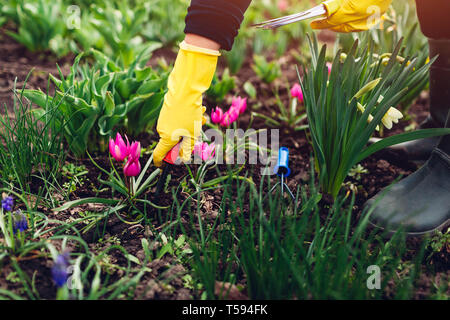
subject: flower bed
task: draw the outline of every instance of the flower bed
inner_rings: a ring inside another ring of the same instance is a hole
[[[46,160],[48,164],[57,168],[50,172],[35,164],[27,175],[24,162],[0,181],[4,197],[1,214],[0,257],[0,297],[11,299],[213,299],[426,299],[448,298],[448,260],[449,244],[448,231],[426,239],[405,239],[401,232],[390,238],[368,224],[364,203],[400,177],[413,173],[419,166],[394,151],[383,150],[371,155],[350,168],[336,192],[323,189],[320,171],[324,169],[313,160],[318,147],[311,144],[311,134],[305,114],[314,106],[303,83],[301,88],[295,65],[299,66],[297,44],[293,41],[279,57],[272,50],[263,57],[247,54],[240,70],[231,78],[229,72],[234,54],[221,61],[213,87],[204,101],[210,119],[205,127],[218,130],[223,137],[227,128],[280,129],[279,146],[289,147],[291,175],[285,180],[296,199],[292,200],[278,189],[270,195],[269,191],[280,179],[275,175],[260,175],[265,164],[214,164],[214,158],[222,153],[226,159],[230,148],[213,140],[196,145],[197,160],[194,164],[172,166],[156,198],[157,181],[162,175],[151,163],[152,151],[158,140],[154,126],[130,126],[132,119],[114,118],[114,113],[104,112],[112,124],[108,127],[98,120],[100,128],[76,149],[70,149],[68,136],[61,136],[63,157],[30,158],[29,162]],[[12,124],[30,108],[25,99],[14,112],[13,93],[14,77],[18,76],[17,88],[38,89],[47,94],[47,77],[36,71],[25,81],[26,76],[33,66],[57,76],[56,61],[28,53],[22,46],[14,45],[9,36],[1,34],[0,51],[10,53],[0,57],[0,105],[7,104]],[[123,77],[124,84],[139,83],[130,94],[122,94],[125,86],[117,87],[114,105],[126,105],[138,97],[139,86],[153,83],[170,70],[174,57],[165,47],[154,52],[149,62],[137,68],[130,81]],[[426,91],[407,109],[402,108],[403,116],[391,131],[375,132],[378,136],[387,137],[414,127],[424,119],[429,100]],[[378,265],[382,272],[381,291],[367,288],[367,267]],[[370,105],[372,91],[367,90],[359,105],[341,100],[356,108],[355,117],[360,117]],[[57,60],[61,67],[60,79],[74,73],[70,68],[74,55]],[[103,66],[98,67],[103,76],[126,73],[128,67],[118,65],[108,70]],[[330,68],[330,80],[322,79],[325,86],[332,85],[335,75]],[[49,92],[51,97],[58,89],[58,81],[53,81]],[[300,71],[301,78],[316,70],[311,67]],[[36,134],[23,129],[19,137]],[[162,80],[156,92],[160,95],[164,88]],[[249,156],[252,149],[248,144],[244,155]],[[25,137],[16,144],[27,145]],[[2,107],[3,120],[9,119]],[[108,102],[106,90],[102,102]],[[51,136],[55,131],[42,131]],[[383,117],[380,110],[374,117]],[[334,69],[342,62],[335,61]],[[93,61],[100,62],[99,54]],[[21,100],[18,89],[16,99]]]

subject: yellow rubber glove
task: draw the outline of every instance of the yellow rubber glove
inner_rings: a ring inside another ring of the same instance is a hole
[[[155,149],[153,155],[154,164],[158,167],[160,167],[165,156],[181,139],[183,139],[180,146],[180,156],[183,161],[188,161],[191,157],[192,152],[195,142],[201,134],[201,127],[205,122],[203,115],[206,109],[202,105],[202,95],[210,86],[216,69],[219,51],[202,48],[188,44],[183,41],[180,45],[180,49],[173,69],[168,79],[168,91],[165,96],[163,106],[161,110],[157,124],[157,130],[160,136],[160,140]]]
[[[338,32],[342,32],[346,33],[351,32],[355,32],[367,30],[378,24],[389,7],[392,1],[393,0],[329,0],[324,3],[329,12],[335,12],[327,18],[314,21],[310,24],[313,29],[329,29]],[[337,11],[334,10],[337,5],[338,7]]]

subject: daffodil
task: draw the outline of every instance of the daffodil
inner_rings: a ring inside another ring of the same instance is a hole
[[[398,123],[399,119],[403,118],[403,114],[397,109],[392,107],[390,107],[388,111],[384,116],[382,119],[382,122],[384,126],[388,129],[392,129],[393,123]]]
[[[358,110],[362,113],[366,112],[365,111],[365,107],[358,102],[357,105]],[[368,123],[371,123],[373,120],[374,118],[370,113],[367,120]],[[380,129],[378,125],[377,124],[376,130],[379,131],[379,129]]]
[[[383,78],[378,78],[368,83],[355,94],[353,98],[358,99],[365,95],[367,93],[373,90],[379,83],[382,79]]]

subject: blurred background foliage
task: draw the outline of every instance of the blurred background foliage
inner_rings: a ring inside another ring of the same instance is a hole
[[[184,21],[190,1],[186,0],[21,0],[4,0],[0,5],[0,22],[5,33],[24,46],[31,52],[53,54],[54,58],[84,55],[83,59],[74,62],[68,80],[61,73],[58,80],[52,76],[52,81],[58,88],[60,104],[71,110],[79,110],[87,116],[82,122],[90,129],[77,136],[78,125],[67,135],[69,141],[86,141],[81,146],[72,148],[75,154],[81,155],[88,141],[95,142],[105,139],[115,130],[125,127],[136,135],[152,129],[158,116],[166,86],[166,77],[171,68],[164,59],[168,52],[176,53],[178,44],[184,37]],[[294,57],[299,64],[307,66],[311,63],[311,55],[307,45],[306,37],[312,30],[308,21],[288,25],[276,30],[258,30],[250,25],[269,19],[302,11],[316,5],[319,1],[275,0],[252,1],[233,48],[230,52],[223,52],[225,68],[223,74],[217,74],[210,89],[206,94],[211,102],[218,103],[240,84],[236,80],[242,67],[247,62],[257,78],[266,85],[272,86],[274,97],[279,96],[279,82],[286,82],[282,67],[286,62],[285,56]],[[348,53],[355,40],[371,44],[374,55],[388,57],[400,39],[404,37],[403,46],[399,53],[400,59],[418,58],[417,70],[428,62],[428,47],[417,20],[414,1],[394,1],[379,28],[364,32],[348,34],[338,34],[328,31],[315,32],[319,40],[327,44],[327,61],[331,62],[339,48]],[[405,111],[429,84],[426,74],[401,102]],[[52,95],[30,91],[25,95],[42,108],[46,106]],[[150,70],[145,68],[155,50],[163,50],[162,59]],[[152,111],[143,117],[151,125],[133,125],[142,114],[143,106],[150,106]],[[58,81],[65,83],[66,79],[74,86],[62,87]],[[112,101],[114,113],[110,113],[107,101]],[[130,91],[124,96],[118,97],[121,91]],[[95,119],[89,117],[95,108]],[[94,84],[88,90],[85,84]],[[140,106],[134,108],[137,100]],[[104,118],[109,118],[106,126]],[[247,83],[246,92],[251,83]]]

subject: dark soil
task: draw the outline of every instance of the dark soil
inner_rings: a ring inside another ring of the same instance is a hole
[[[48,52],[40,53],[34,53],[30,52],[22,45],[16,42],[4,32],[7,30],[13,30],[8,26],[0,29],[0,46],[1,50],[0,55],[0,109],[3,114],[5,103],[11,112],[13,104],[13,93],[14,83],[17,78],[16,89],[22,89],[28,76],[30,71],[34,70],[29,77],[26,85],[27,89],[40,89],[46,93],[48,84],[48,73],[58,75],[57,64],[59,65],[63,72],[67,73],[73,61],[74,56],[71,55],[58,59],[52,54]],[[50,92],[53,92],[53,87],[49,86]]]
[[[31,54],[21,45],[0,31],[0,105],[12,106],[12,87],[17,76],[17,88],[21,88],[30,70],[35,68],[27,83],[27,87],[46,91],[47,85],[48,73],[57,74],[56,62],[67,72],[74,56],[58,59],[48,54]],[[364,203],[400,177],[405,177],[417,170],[418,164],[411,162],[395,152],[381,151],[360,163],[369,172],[358,178],[348,178],[348,188],[357,189],[355,208],[355,221],[360,215]],[[148,266],[153,271],[143,276],[134,293],[136,299],[185,299],[198,298],[193,291],[185,287],[181,278],[186,272],[183,266],[171,256],[167,255],[161,259],[152,261]],[[145,229],[142,224],[128,225],[120,221],[115,215],[111,215],[107,221],[104,235],[100,235],[93,229],[83,235],[83,239],[89,244],[91,251],[100,252],[115,242],[119,243],[131,254],[143,262],[144,256],[140,240],[145,237]],[[289,147],[292,173],[287,182],[291,190],[296,190],[297,186],[307,184],[311,173],[310,162],[312,151],[305,132],[298,132],[282,129],[280,145]],[[257,100],[249,99],[249,109],[271,116],[276,108],[271,87],[259,81],[251,67],[251,60],[247,59],[242,69],[236,76],[237,88],[232,94],[245,96],[242,86],[246,81],[250,81],[258,91]],[[38,252],[19,261],[20,265],[30,278],[36,272],[36,284],[41,298],[54,299],[56,290],[51,281],[50,267],[52,263]],[[416,289],[416,298],[425,298],[430,291],[434,281],[449,281],[449,247],[444,247],[442,252],[433,254],[427,250],[427,255],[431,255],[429,263],[436,266],[437,276],[425,269]],[[68,159],[72,163],[85,165],[89,173],[85,178],[83,185],[70,195],[71,200],[94,196],[110,198],[110,191],[94,193],[94,187],[99,190],[103,187],[98,183],[99,170],[87,159],[76,160]],[[297,62],[289,52],[279,60],[284,76],[275,83],[280,89],[280,96],[283,101],[288,102],[289,89],[285,84],[298,82],[295,66]],[[419,123],[426,117],[429,101],[427,94],[423,94],[409,110],[409,117],[401,122],[388,134],[401,132],[408,126]],[[81,210],[102,211],[102,206],[85,205],[80,208],[57,213],[42,207],[38,208],[50,218],[68,222],[78,217]],[[222,196],[221,191],[206,192],[203,210],[206,218],[217,211]],[[5,278],[14,270],[8,265],[0,270],[0,287],[14,291],[21,286]],[[177,188],[186,176],[186,169],[182,166],[173,168],[171,175],[170,188]],[[173,62],[177,54],[170,49],[159,49],[148,64],[155,65],[161,56],[169,63]],[[137,137],[145,148],[157,140],[156,135],[145,134]],[[103,168],[108,169],[110,165],[107,156],[97,154],[95,159]],[[111,254],[113,262],[126,264],[126,260],[117,249]],[[171,193],[164,193],[157,201],[162,205],[170,205],[172,201]],[[240,127],[246,128],[251,119],[249,110],[240,120]],[[420,247],[420,240],[408,240],[408,245],[412,253]],[[117,280],[124,276],[123,271],[112,270],[110,282]],[[254,119],[252,128],[266,128],[267,126],[262,119]],[[215,104],[207,100],[208,115]],[[219,73],[224,69],[223,60],[219,66]],[[186,194],[180,193],[180,201],[186,198]],[[33,188],[38,189],[39,185],[33,183]],[[257,183],[259,177],[253,177]],[[148,159],[147,154],[142,163]],[[230,105],[222,105],[225,109]],[[100,236],[102,241],[98,242]]]

